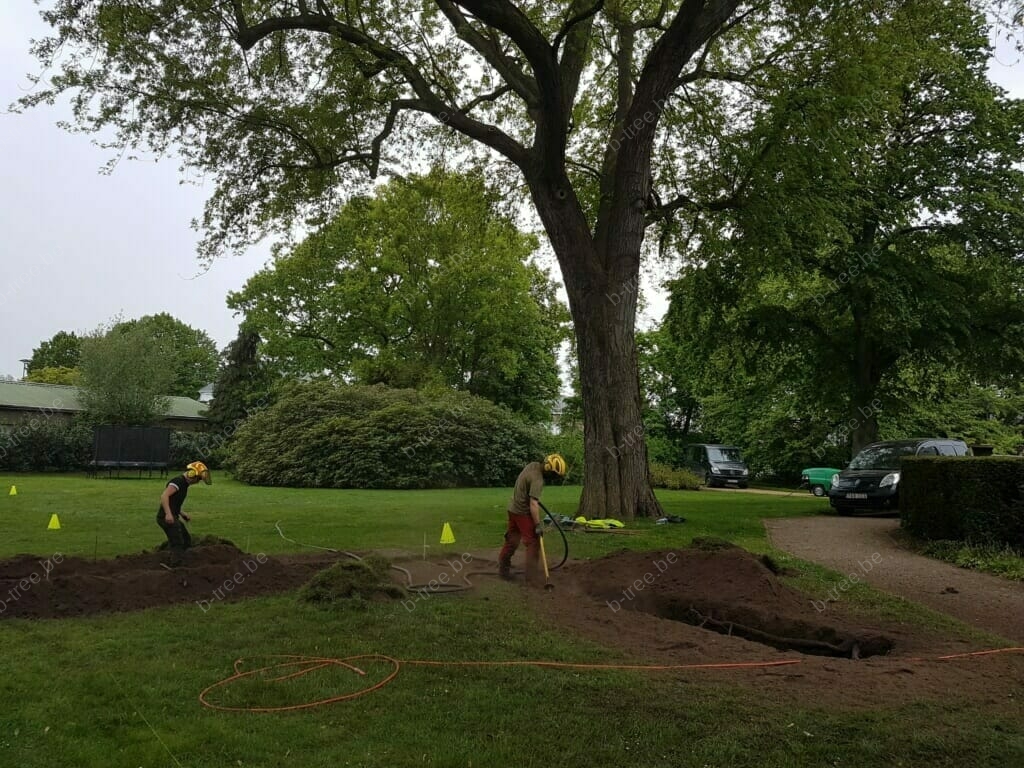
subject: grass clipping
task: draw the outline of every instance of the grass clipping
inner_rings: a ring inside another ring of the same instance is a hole
[[[382,602],[407,598],[406,590],[393,582],[389,576],[390,563],[385,559],[375,555],[359,560],[347,560],[339,562],[317,573],[299,592],[299,599],[304,602],[325,607],[335,607],[363,609],[371,602]]]

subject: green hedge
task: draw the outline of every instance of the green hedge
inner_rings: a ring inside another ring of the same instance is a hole
[[[0,428],[0,471],[24,472],[39,471],[81,471],[87,467],[93,456],[93,426],[82,418],[70,421],[41,417],[20,424]],[[171,469],[183,469],[190,461],[201,460],[213,469],[222,465],[225,451],[222,443],[211,439],[210,434],[174,431],[171,434]]]
[[[390,389],[382,386],[351,386],[325,381],[295,384],[284,390],[276,403],[249,418],[236,433],[229,452],[236,478],[251,484],[274,486],[352,488],[441,488],[510,485],[527,462],[541,458],[544,452],[536,429],[522,423],[513,413],[482,398],[463,393],[446,392],[433,396],[422,391]]]
[[[651,463],[650,468],[651,485],[656,488],[662,488],[674,490],[698,490],[702,485],[704,480],[687,469],[679,469],[660,463]]]
[[[980,544],[1002,544],[1018,549],[1024,548],[1024,458],[1004,456],[958,458],[946,457],[917,457],[903,459],[900,489],[901,525],[913,534],[930,540],[957,540]]]
[[[93,443],[92,427],[78,420],[68,422],[52,417],[41,416],[16,425],[0,428],[0,470],[20,472],[33,471],[72,471],[82,469],[91,458]]]

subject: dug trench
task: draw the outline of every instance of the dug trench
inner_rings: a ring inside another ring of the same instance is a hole
[[[896,641],[879,630],[851,625],[833,615],[825,616],[816,611],[807,597],[782,583],[774,563],[721,540],[697,539],[691,548],[641,552],[621,551],[602,558],[573,566],[569,572],[579,591],[603,603],[606,610],[616,614],[625,611],[639,612],[759,643],[783,651],[795,651],[803,654],[858,659],[891,653]]]

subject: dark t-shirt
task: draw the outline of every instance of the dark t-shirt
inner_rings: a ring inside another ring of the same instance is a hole
[[[542,464],[538,462],[532,462],[523,469],[516,481],[512,498],[509,504],[508,513],[526,515],[530,515],[530,497],[540,499],[544,487],[543,468]]]
[[[171,479],[168,483],[168,487],[174,486],[177,490],[169,497],[169,505],[174,519],[176,520],[180,516],[182,506],[187,496],[189,484],[183,475]],[[162,505],[158,507],[158,517],[163,517],[165,514]]]

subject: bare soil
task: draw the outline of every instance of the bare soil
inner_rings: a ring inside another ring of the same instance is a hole
[[[251,597],[291,591],[304,583],[316,573],[337,560],[337,556],[325,554],[272,557],[261,554],[246,554],[229,542],[189,549],[181,566],[171,568],[169,554],[165,552],[147,552],[101,560],[65,557],[58,563],[27,555],[0,562],[0,599],[7,605],[0,613],[0,618],[61,618],[129,611],[196,601],[229,602]]]
[[[711,680],[752,688],[763,699],[827,706],[880,706],[923,698],[979,700],[1024,717],[1024,655],[1006,654],[938,662],[936,656],[980,650],[978,646],[957,638],[932,636],[911,625],[865,624],[836,605],[825,615],[816,610],[809,599],[783,584],[769,563],[737,548],[711,548],[656,552],[620,552],[592,561],[571,562],[551,575],[556,586],[552,592],[498,584],[494,551],[426,561],[406,553],[382,552],[408,572],[392,571],[397,583],[436,584],[440,582],[481,587],[481,599],[525,601],[548,625],[609,649],[609,656],[594,661],[670,665],[799,660],[792,666],[670,673],[698,683]],[[184,566],[168,570],[166,553],[143,553],[104,560],[66,558],[46,573],[38,558],[26,556],[0,562],[0,618],[68,618],[214,599],[228,601],[295,590],[318,572],[343,559],[343,554],[323,553],[271,557],[244,553],[224,542],[191,550]]]
[[[550,624],[617,651],[631,662],[659,665],[740,663],[764,661],[796,660],[800,663],[790,666],[682,672],[686,680],[735,683],[783,706],[796,703],[826,707],[886,707],[923,699],[976,701],[1024,717],[1024,654],[1008,653],[941,661],[937,657],[988,649],[960,638],[934,635],[908,623],[869,623],[836,604],[827,614],[818,612],[808,597],[784,585],[762,560],[738,548],[707,553],[681,548],[674,563],[662,571],[659,563],[667,563],[670,552],[621,552],[588,562],[572,562],[554,575],[555,591],[523,590],[523,595]],[[885,641],[888,650],[855,658],[828,657],[806,648],[784,646],[749,633],[728,631],[730,621],[757,627],[770,635],[815,640],[844,647],[844,641]],[[702,616],[713,616],[723,625],[712,631],[687,615],[691,606]]]

